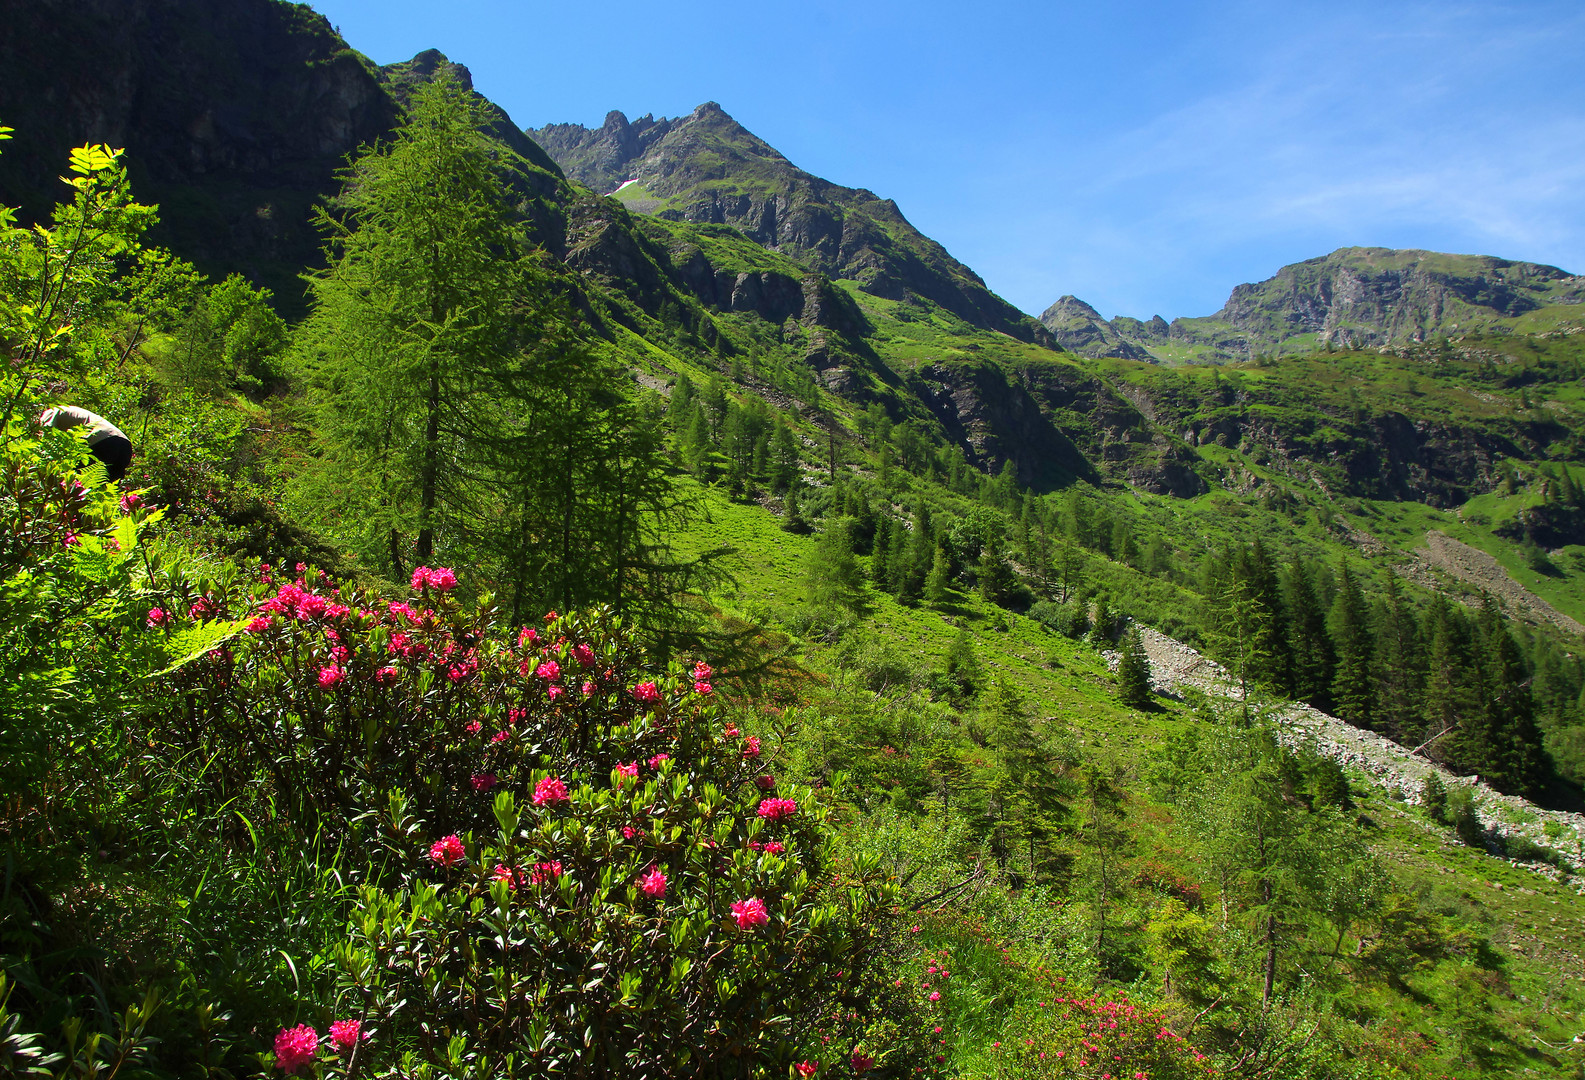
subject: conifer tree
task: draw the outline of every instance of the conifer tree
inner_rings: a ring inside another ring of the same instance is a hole
[[[1457,765],[1460,757],[1460,726],[1476,712],[1480,689],[1479,665],[1472,663],[1468,623],[1441,595],[1434,597],[1426,619],[1427,650],[1426,681],[1422,699],[1423,746],[1432,756]]]
[[[1369,613],[1363,594],[1346,564],[1340,567],[1338,591],[1329,620],[1331,636],[1336,652],[1337,662],[1332,685],[1332,694],[1337,716],[1358,727],[1371,727],[1374,690],[1372,662],[1374,646],[1370,629]]]
[[[1380,729],[1397,741],[1412,745],[1422,731],[1423,664],[1417,624],[1396,577],[1389,571],[1386,577],[1386,596],[1377,616],[1375,664],[1376,681],[1373,714]]]
[[[1467,764],[1501,792],[1529,797],[1537,795],[1547,778],[1539,731],[1535,718],[1529,677],[1517,642],[1502,620],[1493,602],[1488,598],[1480,619],[1486,683],[1479,719],[1465,735],[1462,743]]]
[[[953,593],[950,559],[943,545],[937,546],[929,573],[924,586],[924,598],[929,604],[939,607],[946,605],[951,601]]]
[[[1290,566],[1286,592],[1290,660],[1289,693],[1295,698],[1307,702],[1324,711],[1332,712],[1331,686],[1334,675],[1335,659],[1323,609],[1317,596],[1312,576],[1306,562],[1296,558]]]
[[[854,554],[852,540],[852,520],[844,517],[827,517],[820,534],[808,558],[806,572],[811,601],[818,605],[836,605],[859,611],[864,607],[865,580],[863,572]]]
[[[486,121],[476,102],[449,75],[415,93],[409,118],[389,145],[365,154],[347,171],[342,195],[319,222],[328,235],[329,267],[308,281],[314,309],[298,337],[298,352],[320,392],[316,421],[325,455],[324,484],[309,493],[368,558],[382,553],[394,576],[402,577],[408,549],[419,563],[432,560],[442,533],[460,522],[472,447],[491,417],[477,388],[523,347],[524,299],[537,285],[478,128]]]
[[[1151,675],[1150,666],[1138,625],[1130,627],[1121,647],[1121,654],[1116,675],[1119,701],[1134,708],[1144,708],[1152,704]]]

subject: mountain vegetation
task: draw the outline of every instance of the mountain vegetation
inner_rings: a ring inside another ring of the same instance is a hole
[[[1044,329],[1000,300],[883,199],[806,175],[711,104],[685,118],[520,130],[443,55],[373,66],[307,8],[271,0],[30,3],[6,18],[50,46],[53,63],[6,54],[1,192],[0,333],[6,347],[0,553],[0,1074],[27,1076],[642,1077],[1580,1077],[1585,751],[1585,484],[1574,278],[1529,264],[1373,249],[1315,260],[1236,294],[1212,325],[1107,323],[1071,297]],[[1423,783],[1294,734],[1292,701],[1414,751]],[[76,434],[38,427],[40,409],[69,401],[111,418],[136,444],[132,471],[117,484]],[[1228,671],[1219,693],[1201,693],[1158,664],[1160,633],[1196,646]]]

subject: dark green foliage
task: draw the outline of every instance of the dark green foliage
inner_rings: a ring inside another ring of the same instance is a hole
[[[1335,659],[1331,638],[1326,625],[1325,611],[1317,597],[1309,567],[1301,558],[1291,564],[1287,580],[1286,601],[1288,616],[1290,667],[1290,691],[1296,699],[1309,702],[1324,711],[1332,711],[1331,687],[1334,676]]]
[[[1330,615],[1329,628],[1337,659],[1331,689],[1336,715],[1356,726],[1367,727],[1372,725],[1374,689],[1372,674],[1374,643],[1366,600],[1346,564],[1340,567],[1338,590]]]
[[[974,647],[974,640],[967,628],[963,628],[955,635],[943,669],[935,674],[935,687],[938,696],[960,707],[967,705],[984,688],[985,682],[984,670]]]
[[[1422,786],[1420,801],[1422,806],[1429,817],[1440,824],[1448,824],[1448,792],[1438,773],[1432,772],[1427,774]]]
[[[1151,704],[1150,667],[1138,626],[1130,628],[1120,647],[1120,657],[1116,673],[1118,698],[1123,704],[1138,708],[1145,708]]]

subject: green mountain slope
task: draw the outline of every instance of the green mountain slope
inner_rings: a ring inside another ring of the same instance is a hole
[[[612,112],[599,130],[572,124],[553,124],[528,131],[573,178],[600,192],[612,192],[636,211],[676,220],[733,225],[758,243],[791,257],[832,278],[852,280],[870,294],[894,300],[924,299],[977,327],[1002,332],[1026,341],[1048,342],[1044,329],[990,291],[979,276],[917,230],[904,217],[895,203],[866,190],[843,187],[804,172],[710,101],[685,117],[659,120],[647,116],[631,124],[621,112]]]
[[[1223,308],[1209,317],[1148,321],[1122,317],[1107,322],[1083,302],[1064,296],[1041,316],[1061,345],[1090,356],[1147,356],[1165,361],[1222,362],[1265,354],[1300,352],[1322,346],[1357,347],[1419,343],[1435,337],[1493,330],[1537,332],[1580,323],[1585,316],[1585,279],[1554,267],[1482,256],[1377,248],[1347,248],[1283,268],[1266,281],[1236,286]]]

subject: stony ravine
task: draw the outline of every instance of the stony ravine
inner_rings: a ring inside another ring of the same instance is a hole
[[[1502,794],[1474,777],[1458,777],[1378,734],[1358,728],[1303,703],[1285,703],[1278,708],[1278,722],[1289,745],[1308,744],[1339,763],[1352,774],[1389,793],[1396,793],[1409,803],[1419,803],[1425,778],[1434,771],[1450,790],[1456,786],[1474,788],[1481,824],[1494,836],[1522,836],[1533,842],[1559,851],[1579,870],[1585,870],[1585,815],[1543,808],[1522,798]],[[1179,696],[1185,687],[1218,697],[1238,699],[1241,692],[1224,667],[1185,644],[1147,627],[1139,629],[1151,665],[1153,689],[1166,696]],[[1565,831],[1559,836],[1547,837],[1546,824],[1553,821]],[[1544,873],[1551,868],[1526,864]],[[1108,662],[1115,666],[1116,654],[1108,654]]]

